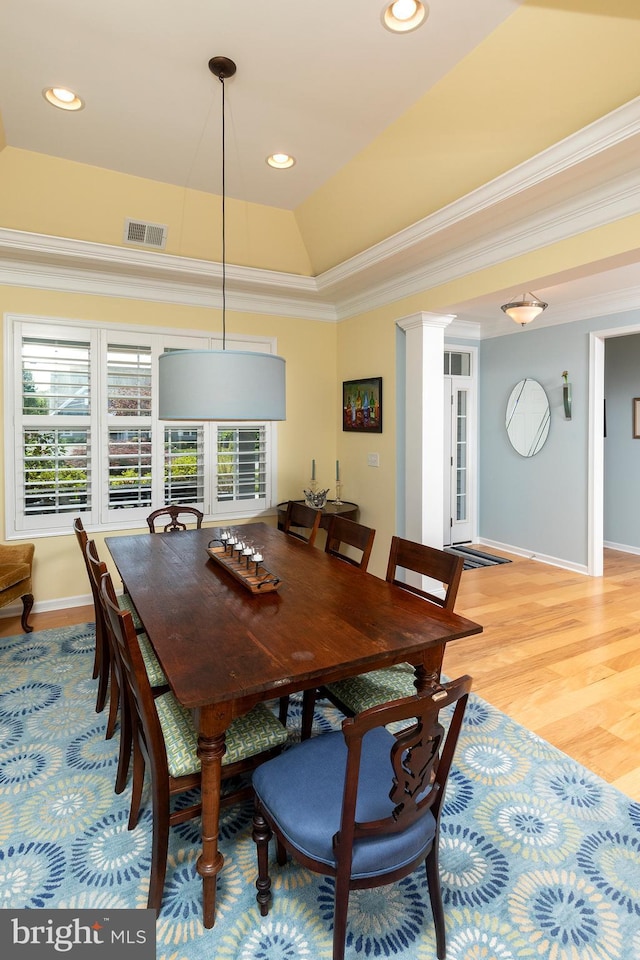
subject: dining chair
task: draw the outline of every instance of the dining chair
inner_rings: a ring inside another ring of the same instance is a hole
[[[98,558],[95,541],[87,540],[85,554],[88,572],[97,601],[97,607],[95,611],[96,634],[99,630],[106,648],[109,652],[110,704],[106,735],[106,739],[110,739],[114,733],[118,711],[120,707],[120,724],[119,757],[116,773],[115,792],[120,794],[125,788],[130,763],[132,742],[131,722],[128,702],[122,691],[126,689],[126,683],[117,647],[113,643],[106,621],[100,590],[102,578],[107,571],[106,564]],[[136,630],[146,672],[155,697],[169,689],[167,679],[157,659],[146,634],[140,630]],[[116,601],[122,610],[120,598]]]
[[[325,552],[350,564],[356,566],[363,571],[367,570],[376,530],[337,514],[330,517],[327,528]],[[360,557],[354,557],[352,552],[345,551],[344,546],[354,548],[360,552]]]
[[[87,574],[94,604],[95,634],[95,649],[93,671],[93,678],[98,680],[98,688],[96,702],[96,712],[101,712],[105,707],[110,671],[110,658],[108,646],[108,642],[105,638],[99,596],[89,568],[86,551],[88,540],[88,535],[85,529],[81,517],[76,517],[73,522],[73,530],[78,543]],[[107,739],[112,737],[115,726],[115,716],[111,716],[112,703],[110,709],[110,714],[107,726]],[[117,702],[114,710],[117,710]]]
[[[204,515],[201,511],[194,507],[186,505],[168,505],[152,512],[147,518],[150,533],[171,532],[186,530],[189,522],[195,522],[197,530],[201,528]],[[156,529],[157,525],[162,529]]]
[[[73,530],[80,549],[91,589],[94,607],[95,631],[95,650],[93,672],[93,678],[98,680],[98,688],[96,700],[96,712],[102,712],[105,706],[111,669],[109,644],[104,635],[104,626],[101,605],[99,595],[99,588],[94,581],[87,556],[88,535],[85,529],[81,517],[76,517],[73,522]],[[120,605],[132,613],[137,631],[143,629],[135,607],[125,590],[119,601]],[[110,702],[110,713],[107,725],[107,740],[113,736],[118,705],[117,697],[114,704],[112,695]]]
[[[282,530],[288,535],[307,542],[310,546],[314,545],[322,516],[321,510],[310,507],[298,501],[290,500],[288,503]],[[298,532],[305,529],[307,533]]]
[[[334,513],[330,518],[327,528],[325,552],[362,570],[366,571],[368,565],[376,531],[364,525]],[[301,739],[307,739],[311,734],[316,700],[321,696],[326,695],[322,689],[313,688],[304,691],[303,698],[301,728]],[[360,557],[354,556],[352,552],[346,553],[344,547],[351,547],[360,552]],[[283,708],[282,697],[281,702],[280,720],[283,720]]]
[[[283,867],[289,852],[306,869],[335,878],[333,934],[333,960],[344,960],[349,891],[386,885],[410,874],[424,861],[435,929],[437,958],[444,958],[446,949],[444,915],[438,867],[439,827],[447,782],[472,682],[466,675],[431,692],[381,704],[343,721],[342,730],[327,733],[295,745],[253,773],[255,804],[253,831],[258,860],[257,899],[262,917],[268,914],[271,895],[267,845],[275,834],[277,861]],[[439,712],[455,704],[446,735]],[[396,735],[386,729],[388,724],[404,724]]]
[[[110,635],[121,660],[130,710],[134,763],[133,787],[128,827],[133,830],[138,822],[145,772],[148,766],[151,778],[152,829],[152,854],[147,907],[160,911],[166,873],[169,827],[199,816],[202,807],[199,800],[187,807],[171,811],[170,798],[201,786],[201,771],[197,748],[197,736],[190,711],[182,707],[170,691],[154,698],[142,657],[139,636],[135,631],[131,615],[118,607],[109,571],[102,574],[100,594]],[[264,704],[258,704],[246,714],[233,720],[226,733],[226,751],[222,759],[223,776],[225,780],[244,774],[280,751],[287,740],[287,731]],[[251,782],[223,796],[221,803],[228,805],[251,796]]]
[[[27,622],[34,603],[34,599],[32,591],[32,568],[35,546],[32,542],[21,544],[0,544],[0,608],[21,598],[23,607],[21,617],[21,626],[24,632],[29,633],[33,631],[33,627]]]
[[[463,558],[442,550],[394,536],[391,543],[385,580],[421,597],[427,602],[452,611],[455,604],[464,562]],[[411,664],[401,663],[394,666],[373,671],[329,684],[320,691],[320,696],[324,695],[348,717],[375,705],[415,693],[415,671]],[[441,583],[445,589],[443,596],[422,589],[398,578],[399,568],[419,574]],[[307,728],[311,724],[307,717]]]

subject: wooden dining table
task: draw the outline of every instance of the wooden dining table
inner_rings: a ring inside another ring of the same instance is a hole
[[[253,523],[237,528],[263,551],[263,566],[280,580],[275,589],[262,595],[253,593],[209,556],[208,547],[219,548],[220,528],[212,527],[172,533],[110,536],[105,541],[177,700],[194,711],[202,773],[202,850],[196,867],[203,880],[203,926],[212,927],[215,921],[216,878],[224,863],[218,844],[222,759],[225,749],[225,732],[234,718],[248,712],[255,704],[401,662],[413,663],[419,692],[438,682],[446,643],[481,632],[481,625],[428,603],[414,595],[325,553],[264,523]]]

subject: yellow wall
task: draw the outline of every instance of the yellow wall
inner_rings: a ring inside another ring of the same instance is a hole
[[[0,225],[6,228],[122,246],[125,220],[131,218],[168,226],[165,253],[198,259],[221,261],[221,203],[219,197],[200,192],[6,146],[0,153]],[[286,210],[227,199],[226,235],[227,239],[227,261],[239,265],[309,275],[310,262],[293,214]]]
[[[636,67],[640,42],[640,6],[636,0],[587,0],[558,6],[533,0],[518,10],[399,119],[295,210],[316,275],[457,199],[640,94],[640,73]]]
[[[277,424],[277,499],[300,498],[309,478],[311,459],[316,458],[318,479],[326,485],[333,481],[335,471],[338,400],[336,388],[336,325],[296,319],[227,313],[227,329],[232,332],[277,337],[277,352],[287,360],[287,421]],[[218,312],[199,308],[33,290],[0,286],[0,312],[93,321],[138,324],[179,329],[220,329]],[[34,576],[34,595],[37,603],[88,594],[88,584],[75,538],[71,535],[31,538],[36,545]],[[6,445],[2,443],[2,458],[0,464],[0,495],[3,506]],[[70,515],[69,530],[73,519]]]

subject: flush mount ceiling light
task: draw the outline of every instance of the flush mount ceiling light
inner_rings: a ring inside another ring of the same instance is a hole
[[[227,57],[214,57],[209,62],[209,70],[220,80],[222,95],[222,350],[167,351],[159,357],[159,415],[161,419],[176,420],[285,420],[285,362],[282,357],[258,352],[226,350],[226,174],[225,151],[225,80],[236,74],[236,64]]]
[[[287,169],[292,167],[296,162],[295,158],[285,153],[275,153],[266,158],[267,164],[276,169]]]
[[[428,13],[428,5],[417,0],[395,0],[384,8],[382,15],[382,21],[385,27],[394,33],[408,33],[418,28],[426,20]]]
[[[66,88],[60,87],[45,88],[42,92],[44,97],[49,104],[63,110],[72,111],[77,111],[83,109],[85,103],[74,92]]]
[[[523,293],[519,298],[515,298],[510,302],[502,305],[501,309],[515,322],[523,326],[531,322],[543,312],[547,308],[548,304],[542,301],[531,293]]]

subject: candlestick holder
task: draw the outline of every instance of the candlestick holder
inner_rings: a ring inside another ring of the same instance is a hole
[[[343,503],[341,496],[341,491],[343,485],[341,481],[336,481],[335,487],[336,489],[336,493],[334,501],[335,505],[342,505]]]
[[[312,493],[316,493],[318,489],[318,481],[314,478],[312,478],[309,482],[309,489]]]

